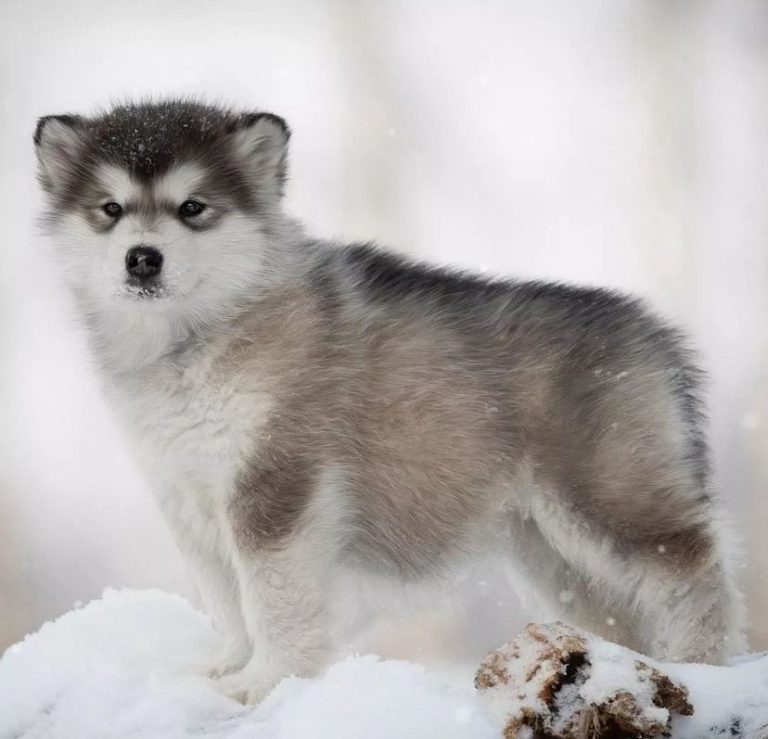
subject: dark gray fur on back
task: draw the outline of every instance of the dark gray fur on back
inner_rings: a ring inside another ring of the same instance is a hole
[[[701,485],[706,485],[709,469],[707,447],[704,434],[705,415],[701,394],[704,375],[682,331],[651,312],[641,299],[605,289],[539,281],[519,281],[483,278],[473,274],[416,263],[371,245],[352,245],[333,255],[351,269],[355,280],[374,301],[429,303],[461,334],[469,352],[482,351],[486,338],[503,336],[513,349],[506,356],[514,365],[516,355],[523,352],[518,340],[533,339],[533,345],[553,352],[562,362],[560,381],[600,390],[611,371],[624,372],[644,356],[664,370],[670,391],[674,394],[690,435],[689,459]],[[600,380],[589,379],[590,372]]]
[[[365,244],[327,250],[309,275],[328,340],[356,346],[354,354],[335,353],[334,361],[345,363],[350,381],[334,390],[347,400],[363,431],[397,407],[406,414],[386,432],[401,436],[421,411],[421,433],[440,437],[452,422],[465,425],[460,435],[484,440],[481,455],[460,460],[465,473],[457,484],[481,486],[496,474],[512,479],[522,464],[530,465],[535,483],[557,490],[594,526],[611,532],[628,553],[638,547],[649,557],[658,557],[659,548],[680,565],[706,555],[710,545],[706,531],[708,463],[699,390],[701,376],[679,332],[652,315],[639,301],[610,291],[548,283],[493,280],[418,264]],[[460,533],[441,529],[431,546],[421,527],[421,544],[429,549],[421,563],[402,557],[402,550],[418,556],[419,546],[400,544],[390,558],[381,559],[381,547],[397,534],[375,530],[366,546],[372,560],[382,565],[389,559],[416,573],[441,559],[441,552],[463,544]],[[665,430],[653,428],[654,418],[641,415],[667,401],[684,435],[684,455],[665,461]],[[380,458],[375,434],[352,467],[369,466],[368,495],[381,503],[390,493],[376,488],[376,481],[389,479],[370,459]],[[408,516],[420,517],[414,506],[426,506],[431,493],[438,507],[452,492],[415,490],[404,475],[401,498],[412,494]],[[424,331],[439,342],[439,358],[417,347],[399,351],[399,338]],[[465,399],[427,397],[419,386],[419,370],[440,375],[433,392],[465,392]],[[422,461],[426,468],[462,453],[445,438],[444,454]],[[370,379],[390,363],[387,388],[369,386]],[[358,525],[364,532],[378,518],[366,511]],[[606,445],[611,447],[611,461],[601,456]],[[472,504],[463,512],[471,518]],[[409,402],[414,416],[406,417]]]
[[[369,245],[359,245],[341,250],[334,255],[350,266],[356,279],[373,299],[393,302],[426,299],[450,322],[455,322],[469,343],[484,329],[492,334],[502,334],[511,343],[533,331],[538,343],[546,345],[545,338],[555,343],[566,373],[609,370],[605,362],[617,362],[628,366],[643,355],[667,370],[670,390],[675,393],[690,429],[695,432],[691,456],[701,480],[705,481],[708,470],[706,448],[702,431],[704,416],[700,389],[704,376],[682,331],[653,314],[641,299],[602,288],[582,287],[551,282],[486,279],[470,274],[416,263]],[[528,320],[536,326],[525,326]]]

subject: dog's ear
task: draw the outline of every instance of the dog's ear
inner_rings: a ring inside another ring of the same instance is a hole
[[[234,125],[231,133],[236,153],[245,164],[254,180],[262,187],[266,185],[271,186],[278,196],[282,196],[287,175],[288,145],[290,137],[290,130],[286,122],[280,117],[270,113],[248,113],[240,116]]]
[[[44,116],[38,120],[34,138],[39,166],[39,179],[43,188],[50,194],[59,188],[76,166],[83,129],[83,121],[79,116],[65,114]]]

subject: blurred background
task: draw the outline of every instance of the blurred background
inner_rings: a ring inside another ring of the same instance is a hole
[[[753,648],[768,648],[768,250],[768,4],[758,0],[539,0],[428,1],[149,1],[115,4],[82,0],[1,0],[0,5],[0,218],[0,649],[110,585],[191,591],[186,573],[153,503],[124,451],[97,389],[79,331],[46,252],[33,220],[39,207],[32,136],[38,115],[88,111],[127,96],[192,93],[246,108],[269,109],[287,118],[294,131],[288,207],[318,235],[376,241],[420,258],[498,274],[610,286],[644,295],[658,310],[688,328],[710,374],[711,435],[719,485],[744,539],[742,582],[748,597]],[[495,623],[495,632],[483,631],[486,646],[509,637],[526,617],[524,608],[492,581],[479,578],[467,598],[476,624]],[[450,627],[434,629],[443,612],[437,607],[423,619],[431,633],[451,634]],[[407,642],[398,623],[390,631]]]

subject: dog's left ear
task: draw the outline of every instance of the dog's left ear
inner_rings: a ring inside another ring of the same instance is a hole
[[[47,192],[54,193],[77,167],[83,124],[83,120],[78,116],[65,114],[44,116],[38,120],[34,136],[34,140],[39,164],[39,178],[42,186]]]
[[[272,184],[278,196],[282,196],[287,175],[288,145],[290,137],[290,130],[286,122],[280,117],[270,113],[248,113],[242,115],[237,121],[232,132],[234,147],[239,157],[246,162],[251,174],[260,185]]]

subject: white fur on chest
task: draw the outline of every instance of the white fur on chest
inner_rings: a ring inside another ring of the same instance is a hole
[[[229,492],[238,471],[259,446],[260,433],[266,422],[271,404],[269,395],[260,389],[251,376],[245,384],[237,373],[223,373],[217,361],[218,347],[211,346],[169,362],[164,362],[122,377],[114,382],[110,394],[146,475],[155,491],[161,493],[169,488],[202,491],[215,497]]]

